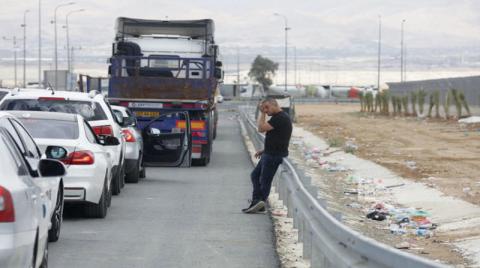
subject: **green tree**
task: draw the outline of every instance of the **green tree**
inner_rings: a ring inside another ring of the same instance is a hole
[[[251,66],[251,68],[248,74],[250,78],[254,79],[256,81],[260,84],[267,93],[269,88],[272,84],[272,78],[277,70],[279,64],[274,62],[267,58],[265,58],[260,55],[258,55],[255,59]]]

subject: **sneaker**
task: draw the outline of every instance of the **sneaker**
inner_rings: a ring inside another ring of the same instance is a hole
[[[265,205],[264,201],[258,200],[254,200],[248,208],[242,209],[242,212],[247,213],[255,213],[262,209],[265,209]]]
[[[266,210],[265,206],[261,208],[255,213],[264,214],[266,213]]]

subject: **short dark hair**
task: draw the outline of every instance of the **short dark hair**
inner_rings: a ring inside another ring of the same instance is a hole
[[[262,104],[267,103],[271,104],[275,106],[278,106],[278,103],[276,99],[271,97],[268,97],[261,101]]]

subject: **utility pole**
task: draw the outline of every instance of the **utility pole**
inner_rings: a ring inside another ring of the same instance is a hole
[[[6,41],[13,41],[13,45],[14,59],[14,87],[17,87],[17,51],[17,40],[16,36],[13,36],[13,38],[8,38],[4,36],[4,37],[1,38]]]
[[[58,55],[57,42],[58,44],[57,37],[57,12],[60,7],[62,7],[72,5],[75,3],[73,2],[68,2],[70,3],[65,3],[57,5],[54,10],[54,19],[52,22],[54,25],[54,59],[55,63],[54,84],[55,89],[59,88],[58,87]]]
[[[378,63],[377,84],[377,88],[380,92],[380,81],[381,63],[381,39],[382,27],[382,23],[381,16],[379,16],[379,31],[378,48]]]
[[[23,87],[26,87],[26,26],[27,28],[26,19],[26,15],[29,11],[28,9],[24,11],[23,23],[21,26],[23,29]]]
[[[234,96],[236,97],[237,95],[240,91],[240,55],[239,48],[237,45],[237,83],[235,92]]]
[[[296,46],[294,46],[294,84],[297,85],[297,53]]]
[[[399,81],[404,82],[404,63],[404,25],[406,20],[404,19],[403,18],[401,25],[401,80]]]
[[[41,28],[41,1],[43,0],[39,0],[38,2],[39,4],[38,19],[38,44],[39,42],[38,51],[38,87],[40,88],[42,84],[42,73],[41,75],[42,69],[42,47]]]
[[[71,71],[71,67],[70,58],[71,58],[70,53],[70,46],[69,27],[69,17],[71,14],[84,11],[84,9],[77,9],[79,10],[74,10],[69,12],[66,16],[66,27],[65,25],[66,31],[67,50],[67,65],[68,73],[72,72]]]
[[[284,19],[285,27],[285,68],[285,86],[284,91],[287,92],[288,76],[288,32],[291,28],[288,27],[288,20],[286,16],[278,13],[274,13],[275,16],[279,16],[283,18]]]

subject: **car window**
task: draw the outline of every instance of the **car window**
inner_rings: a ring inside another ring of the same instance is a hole
[[[2,141],[0,144],[0,150],[1,152],[5,152],[9,157],[11,161],[10,162],[12,163],[5,163],[5,161],[0,161],[3,164],[14,166],[17,168],[17,174],[20,175],[27,175],[28,171],[24,161],[23,162],[21,154],[18,150],[18,146],[17,148],[13,143],[15,143],[12,136],[4,129],[1,136]]]
[[[96,137],[95,133],[93,131],[89,125],[85,122],[84,123],[84,127],[86,136],[90,143],[96,144],[98,143]]]
[[[21,118],[19,119],[34,138],[62,139],[78,139],[79,135],[78,124],[76,121],[69,121],[48,119],[28,118]]]
[[[9,92],[0,91],[0,100],[2,100],[8,93]]]
[[[41,155],[34,141],[28,133],[27,131],[21,124],[14,120],[11,120],[11,121],[24,143],[26,151],[25,154],[26,157],[30,157],[38,159],[42,158],[41,157]]]
[[[19,110],[38,111],[61,112],[75,114],[79,114],[83,116],[86,120],[90,121],[103,120],[108,120],[107,116],[102,108],[100,104],[94,101],[80,101],[56,99],[6,99],[2,104],[0,108],[2,110]]]
[[[18,147],[21,152],[21,154],[25,155],[25,148],[18,133],[17,132],[10,121],[7,119],[3,119],[1,120],[0,121],[0,126],[5,128],[7,130],[14,140]]]

